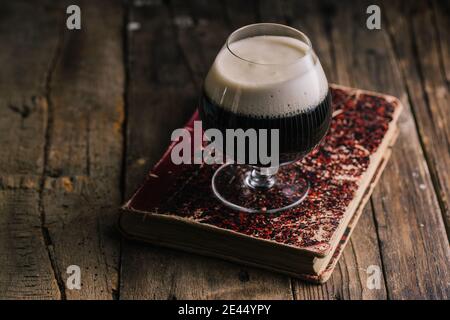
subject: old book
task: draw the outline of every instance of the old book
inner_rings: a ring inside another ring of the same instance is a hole
[[[397,134],[397,122],[402,106],[399,100],[391,96],[336,85],[332,85],[333,117],[329,132],[320,146],[293,166],[289,170],[299,170],[310,179],[311,189],[306,199],[297,207],[277,213],[247,213],[234,211],[222,205],[211,192],[211,178],[217,166],[205,165],[175,165],[171,162],[170,153],[175,143],[171,144],[132,197],[122,208],[119,219],[120,230],[126,237],[159,245],[220,258],[272,270],[310,281],[321,283],[329,278],[388,159]],[[192,129],[193,121],[199,119],[196,112],[186,126]]]

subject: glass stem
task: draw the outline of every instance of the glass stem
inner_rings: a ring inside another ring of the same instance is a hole
[[[245,182],[249,187],[254,188],[261,188],[266,189],[271,188],[275,184],[276,178],[275,176],[278,170],[278,167],[262,168],[256,167],[246,176]]]

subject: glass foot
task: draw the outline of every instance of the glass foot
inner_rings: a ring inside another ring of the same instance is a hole
[[[291,208],[301,203],[307,196],[309,189],[309,183],[304,178],[299,170],[292,170],[290,165],[281,166],[276,173],[267,173],[253,166],[245,165],[226,164],[217,169],[212,178],[212,188],[216,197],[226,205],[236,210],[253,213],[260,212],[273,213]]]

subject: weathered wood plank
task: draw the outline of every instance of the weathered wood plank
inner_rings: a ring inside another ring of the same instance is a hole
[[[388,36],[384,19],[382,30],[369,30],[364,27],[367,16],[364,11],[370,2],[348,2],[339,7],[333,22],[334,27],[332,34],[336,55],[339,59],[338,68],[338,77],[344,74],[342,83],[392,94],[400,98],[406,107],[399,121],[400,136],[393,150],[393,154],[379,183],[373,194],[372,199],[383,264],[386,278],[388,297],[392,299],[448,298],[449,268],[450,252],[439,205],[421,147],[416,127],[409,103],[405,85]],[[398,12],[397,18],[404,16]]]
[[[382,286],[376,290],[370,290],[366,284],[368,275],[366,271],[368,267],[373,265],[378,266],[382,271],[382,264],[379,250],[376,230],[373,218],[373,212],[369,203],[365,209],[337,266],[329,281],[324,285],[320,286],[308,284],[300,281],[294,281],[295,287],[296,299],[386,299],[386,290],[383,278],[380,282]],[[332,18],[338,9],[332,2],[302,1],[286,1],[285,5],[286,15],[288,20],[292,26],[304,32],[308,35],[326,73],[329,81],[340,83],[341,78],[345,77],[337,74],[336,60],[331,36],[332,28],[340,28],[336,25],[332,25]],[[349,74],[344,76],[348,78]]]
[[[447,1],[433,0],[432,4],[436,21],[436,26],[438,34],[439,40],[439,46],[440,54],[443,66],[444,76],[449,87],[450,83],[450,30],[450,3]]]
[[[258,22],[259,20],[259,13],[258,0],[249,0],[245,1],[237,0],[225,0],[225,3],[228,23],[234,31],[235,30],[246,25]]]
[[[3,2],[0,14],[0,32],[2,47],[0,51],[0,63],[2,67],[0,74],[0,166],[1,170],[0,177],[0,299],[57,299],[61,297],[51,260],[51,248],[46,242],[44,229],[41,223],[40,193],[44,162],[44,154],[46,123],[48,117],[46,83],[58,45],[58,26],[61,16],[47,7],[49,1],[33,4],[26,1]]]
[[[191,12],[191,21],[195,21],[195,24],[185,25],[176,24],[177,30],[178,42],[181,48],[190,70],[194,78],[195,83],[199,91],[208,68],[213,62],[216,55],[220,49],[225,43],[226,39],[232,30],[226,27],[228,18],[233,22],[234,16],[227,11],[230,11],[217,4],[220,2],[214,2],[216,6],[202,5],[200,2],[193,6],[188,4],[184,1],[174,0],[172,4],[175,22],[177,17],[185,15],[188,11]],[[196,10],[199,6],[203,7],[201,11]],[[228,12],[229,17],[225,14],[221,11]],[[194,51],[196,54],[189,54]],[[241,11],[242,15],[245,12]]]
[[[389,30],[409,96],[413,113],[416,121],[432,178],[444,215],[447,231],[450,232],[450,170],[450,123],[449,86],[446,78],[445,51],[448,46],[448,29],[440,29],[440,36],[436,29],[435,15],[431,6],[426,2],[406,2],[399,1],[389,4],[389,10],[385,10],[389,23]],[[440,16],[448,14],[447,21],[450,17],[449,12],[441,8],[435,13]],[[435,7],[444,6],[443,2],[438,2]],[[438,25],[442,26],[442,22]]]
[[[286,19],[283,1],[258,0],[259,7],[258,5],[259,20],[262,22],[279,23],[286,24]]]
[[[225,18],[220,7],[195,2],[192,6],[196,16],[191,15],[190,9],[181,2],[173,3],[173,24],[170,18],[168,8],[161,3],[154,3],[149,6],[131,10],[131,20],[141,23],[141,31],[129,35],[130,57],[133,62],[130,66],[130,81],[128,115],[129,156],[127,173],[127,189],[131,191],[149,168],[160,156],[170,138],[172,130],[183,125],[196,106],[200,85],[207,69],[220,48],[230,30],[225,25]],[[209,258],[188,254],[173,250],[152,247],[125,242],[122,257],[121,298],[200,299],[226,299],[279,298],[288,299],[292,297],[289,278]],[[137,125],[143,117],[147,119],[154,119],[155,126],[148,128],[149,134],[142,134],[142,128]],[[142,158],[146,159],[140,167],[132,165]],[[148,77],[155,72],[160,72],[160,77]],[[187,41],[178,43],[176,33],[181,38]],[[144,150],[143,145],[149,148]]]
[[[131,7],[128,19],[130,23],[139,23],[140,29],[135,32],[128,32],[127,41],[129,60],[128,68],[129,80],[127,96],[127,148],[126,171],[126,190],[127,198],[132,193],[151,167],[159,158],[170,140],[171,130],[181,126],[195,107],[190,76],[189,72],[182,62],[183,58],[176,44],[176,38],[168,10],[160,1],[137,8]],[[122,246],[120,299],[167,299],[178,296],[172,290],[177,284],[170,279],[166,279],[164,275],[168,274],[164,269],[169,268],[172,255],[175,260],[179,253],[124,241]],[[182,104],[183,100],[191,100],[191,105]]]
[[[78,265],[81,269],[81,290],[65,290],[66,299],[112,299],[118,286],[118,272],[120,239],[115,229],[117,210],[122,198],[120,186],[122,155],[122,124],[124,112],[124,78],[122,45],[123,17],[121,1],[98,2],[86,1],[76,1],[82,10],[82,29],[71,31],[64,28],[61,51],[49,84],[49,120],[45,161],[45,181],[43,193],[43,210],[45,214],[43,220],[54,249],[55,260],[64,282],[67,277],[66,268],[70,265]],[[63,12],[69,1],[62,5]]]
[[[0,269],[0,299],[59,299],[61,296],[50,258],[51,247],[46,243],[42,229],[39,204],[40,200],[40,178],[35,176],[10,176],[2,178],[0,190]]]

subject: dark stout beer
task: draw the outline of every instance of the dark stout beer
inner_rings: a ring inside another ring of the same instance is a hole
[[[329,127],[331,116],[331,99],[326,78],[319,61],[308,45],[297,39],[279,36],[257,36],[239,40],[223,48],[216,59],[206,78],[200,105],[200,112],[204,129],[215,128],[221,131],[225,137],[225,129],[279,129],[279,158],[281,163],[296,160],[309,152],[321,141]],[[267,139],[268,150],[271,150],[270,139]]]
[[[303,156],[315,147],[321,140],[327,131],[329,127],[331,116],[331,97],[329,91],[322,101],[317,105],[293,115],[289,114],[282,116],[271,117],[270,115],[263,117],[257,117],[231,112],[216,104],[204,92],[201,98],[200,109],[200,113],[204,129],[215,128],[221,131],[225,140],[225,129],[243,129],[244,131],[252,128],[256,130],[261,129],[279,129],[279,158],[282,163],[294,160]],[[270,138],[266,141],[270,144]],[[269,144],[268,149],[272,150]]]

